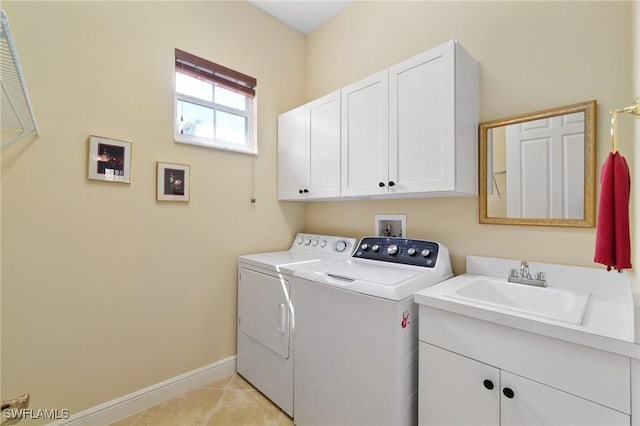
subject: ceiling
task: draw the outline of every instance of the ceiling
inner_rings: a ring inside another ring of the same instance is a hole
[[[351,0],[276,0],[248,0],[249,3],[265,12],[303,34],[308,34],[337,14],[349,4]]]

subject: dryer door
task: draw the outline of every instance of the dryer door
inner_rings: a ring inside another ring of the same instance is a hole
[[[284,278],[268,275],[241,267],[239,280],[238,299],[239,331],[249,336],[284,358],[289,358],[290,313],[289,292],[289,282]]]

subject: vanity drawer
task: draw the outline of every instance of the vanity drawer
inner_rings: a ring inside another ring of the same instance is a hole
[[[556,339],[421,305],[419,334],[420,340],[516,374],[629,414],[631,402],[630,389],[630,358],[620,355]]]

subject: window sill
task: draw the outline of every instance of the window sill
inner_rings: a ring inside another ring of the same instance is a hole
[[[208,140],[195,137],[183,136],[174,135],[174,140],[175,142],[184,144],[200,146],[208,148],[216,149],[235,152],[252,155],[258,155],[257,147],[245,147],[237,145],[216,141],[211,142]]]

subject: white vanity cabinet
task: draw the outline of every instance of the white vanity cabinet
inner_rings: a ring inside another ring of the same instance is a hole
[[[499,397],[500,375],[499,369],[453,353],[421,341],[419,345],[419,376],[418,385],[419,407],[419,425],[483,425],[498,425],[500,421],[499,404]]]
[[[278,116],[278,200],[306,200],[339,198],[340,191],[340,92],[336,91],[330,94]]]
[[[419,352],[419,424],[423,426],[448,425],[460,425],[507,426],[516,425],[547,426],[630,425],[630,419],[628,415],[588,400],[472,359],[420,341]]]
[[[612,426],[630,425],[630,416],[612,409],[590,401],[505,371],[501,371],[501,400],[500,405],[501,425],[510,426],[520,425],[527,426],[551,426],[556,425],[599,426],[603,425]],[[505,389],[513,391],[505,397]]]
[[[615,425],[640,426],[640,346],[635,338],[637,307],[634,301],[632,283],[628,274],[611,274],[604,269],[531,262],[531,270],[545,272],[548,287],[540,287],[508,282],[508,272],[523,262],[517,260],[467,256],[467,272],[415,293],[414,300],[419,306],[419,424],[424,425],[530,425],[540,426]]]
[[[342,195],[375,197],[449,195],[477,195],[478,64],[456,41],[449,41],[342,89]]]
[[[631,384],[630,357],[552,338],[426,306],[419,305],[419,425],[469,425],[469,419],[475,419],[471,424],[496,425],[629,425],[631,412]],[[487,388],[484,380],[490,380],[493,385],[492,390]]]

